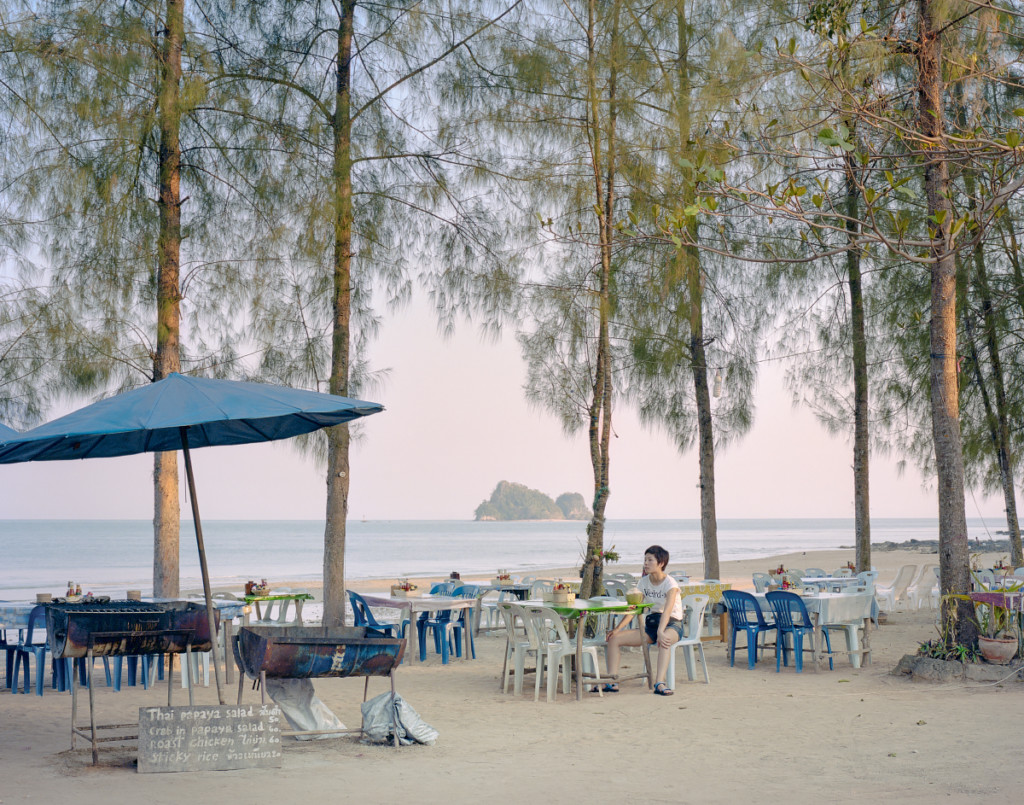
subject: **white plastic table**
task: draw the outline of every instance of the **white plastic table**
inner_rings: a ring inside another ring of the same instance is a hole
[[[833,649],[830,654],[845,653],[849,655],[853,668],[861,667],[861,657],[870,655],[870,641],[869,636],[873,596],[871,592],[849,594],[837,593],[822,593],[800,596],[814,623],[815,656],[814,660],[815,670],[819,670],[821,661],[825,658],[822,634],[825,626],[859,626],[863,622],[865,644],[861,647],[857,628],[846,628],[847,650],[844,652]],[[753,593],[755,598],[764,613],[771,616],[772,612],[765,593]]]

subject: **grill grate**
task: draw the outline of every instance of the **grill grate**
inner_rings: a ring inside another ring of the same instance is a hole
[[[113,600],[105,602],[53,603],[45,605],[53,609],[70,614],[95,614],[112,613],[129,615],[138,614],[158,614],[166,612],[166,607],[160,604],[148,602],[142,602],[131,600]]]

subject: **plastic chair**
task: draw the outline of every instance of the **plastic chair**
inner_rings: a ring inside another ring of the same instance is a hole
[[[933,598],[932,593],[937,587],[938,579],[934,571],[937,565],[931,564],[925,564],[916,579],[907,589],[907,600],[909,607],[916,610],[924,606],[931,607]]]
[[[888,611],[895,610],[897,601],[903,599],[907,588],[913,579],[917,569],[915,565],[908,564],[901,567],[892,583],[888,585],[880,585],[876,583],[875,590],[876,597],[879,601],[880,605],[884,602],[888,604]]]
[[[816,649],[813,636],[814,628],[804,603],[800,596],[786,591],[771,591],[766,594],[766,598],[772,609],[778,634],[776,645],[776,656],[777,674],[780,670],[780,659],[788,668],[788,659],[785,636],[791,636],[795,655],[795,667],[797,674],[803,671],[803,648],[804,636],[808,637],[812,653]],[[828,631],[823,629],[822,634],[829,653],[829,668],[833,669],[833,661],[831,655],[831,647]]]
[[[604,578],[602,582],[606,595],[618,598],[624,598],[626,594],[627,590],[626,584],[620,580],[614,579],[610,579]]]
[[[351,590],[347,590],[354,617],[353,626],[363,626],[368,627],[384,633],[389,637],[396,638],[404,637],[409,623],[409,619],[403,619],[400,624],[394,623],[382,624],[375,619],[369,606],[361,595]]]
[[[762,593],[766,591],[771,581],[771,576],[766,573],[760,573],[754,572],[752,578],[756,592]]]
[[[17,647],[17,641],[21,639],[23,631],[19,630],[17,639],[9,639],[7,635],[7,630],[0,628],[0,651],[5,652],[5,685],[10,690],[12,683],[12,673],[14,658]]]
[[[692,594],[684,597],[681,602],[684,611],[685,627],[683,637],[670,648],[669,662],[666,677],[667,688],[674,690],[676,686],[675,659],[677,650],[682,648],[689,681],[693,681],[695,674],[694,664],[698,651],[705,676],[705,683],[709,685],[709,676],[701,636],[704,618],[711,597],[705,594]]]
[[[1019,567],[1014,570],[1013,575],[1017,577],[1024,577],[1024,567]]]
[[[553,592],[555,581],[548,579],[538,579],[533,581],[529,592],[529,597],[533,599],[542,597],[544,592]]]
[[[872,571],[863,571],[857,574],[857,576],[862,582],[862,586],[868,591],[874,592],[875,587],[878,575],[878,571],[870,570]]]
[[[689,576],[685,572],[681,571],[673,571],[667,574],[675,579],[680,585],[685,584],[689,582]]]
[[[442,664],[447,664],[450,657],[450,648],[453,640],[457,658],[462,656],[462,628],[469,628],[471,657],[475,658],[475,645],[473,640],[471,624],[467,619],[473,608],[461,609],[459,614],[454,621],[452,615],[453,610],[442,610],[432,614],[428,612],[422,613],[416,624],[418,633],[421,661],[425,661],[426,657],[425,633],[428,628],[433,632],[435,651],[442,655]],[[451,596],[461,598],[476,598],[478,587],[458,584]]]
[[[975,587],[977,591],[983,591],[990,588],[995,585],[995,573],[990,569],[984,569],[979,571],[972,571],[972,576],[975,582]]]
[[[829,575],[825,570],[821,568],[814,567],[812,568],[807,568],[806,575],[812,577],[825,577]]]
[[[571,692],[571,660],[576,654],[575,641],[570,640],[561,617],[551,608],[539,606],[525,606],[524,610],[527,616],[527,629],[532,625],[538,642],[538,664],[535,685],[535,701],[539,700],[539,693],[542,676],[547,672],[547,702],[553,701],[559,672],[561,670],[563,682],[563,692],[567,694]],[[599,668],[597,647],[584,645],[582,649],[584,659],[590,658],[593,666],[594,682],[600,691],[601,682]]]
[[[508,692],[510,669],[513,682],[514,695],[521,695],[522,691],[526,660],[531,653],[536,657],[538,646],[526,624],[521,605],[512,601],[498,602],[497,609],[506,629],[507,641],[502,677],[502,688],[504,693]]]
[[[752,595],[743,591],[725,590],[722,595],[729,613],[732,630],[730,641],[730,666],[735,667],[736,638],[740,629],[746,633],[748,660],[748,669],[753,670],[757,661],[758,637],[761,637],[761,650],[763,655],[764,643],[764,636],[767,632],[776,630],[774,623],[770,624],[766,621],[757,599]]]
[[[13,694],[18,693],[18,685],[19,667],[24,667],[23,693],[28,693],[29,683],[29,656],[35,657],[36,670],[35,691],[38,696],[43,696],[43,683],[46,655],[49,649],[45,625],[45,607],[37,606],[32,609],[24,636],[19,642],[15,649],[13,672],[11,679],[11,690]],[[58,678],[55,666],[52,673],[55,688]]]
[[[853,576],[853,571],[848,567],[844,567],[836,569],[831,575],[838,578],[845,578]]]

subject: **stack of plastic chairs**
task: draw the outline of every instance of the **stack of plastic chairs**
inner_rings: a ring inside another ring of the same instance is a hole
[[[930,608],[933,602],[933,591],[937,589],[938,578],[934,570],[938,566],[934,564],[926,564],[921,569],[916,579],[907,589],[907,602],[911,609],[919,609],[923,606]]]
[[[900,568],[894,581],[889,585],[875,585],[875,595],[881,605],[883,601],[888,607],[887,611],[894,610],[898,601],[904,600],[907,588],[913,579],[917,569],[915,565],[908,564]]]
[[[508,693],[510,671],[513,682],[513,690],[516,695],[521,695],[526,668],[526,660],[532,654],[536,659],[538,646],[533,638],[534,632],[527,628],[523,608],[513,601],[503,601],[498,603],[497,610],[505,626],[507,637],[505,659],[502,676],[502,684],[503,692]]]

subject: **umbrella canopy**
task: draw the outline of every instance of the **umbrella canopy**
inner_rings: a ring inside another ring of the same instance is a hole
[[[123,456],[147,452],[173,451],[183,448],[182,428],[186,428],[189,448],[271,441],[299,435],[383,411],[380,404],[305,390],[258,383],[190,377],[174,373],[162,380],[100,401],[24,433],[11,432],[9,439],[0,430],[0,463]]]
[[[0,444],[10,439],[21,435],[19,432],[1,423],[0,424]]]
[[[191,447],[240,444],[278,440],[307,433],[383,411],[380,404],[299,389],[256,383],[189,377],[174,373],[159,381],[103,400],[31,430],[8,439],[0,433],[0,464],[40,461],[122,456],[148,452],[183,451],[200,561],[210,633],[215,634],[212,596],[190,454]],[[218,664],[213,663],[219,702],[224,703]]]

